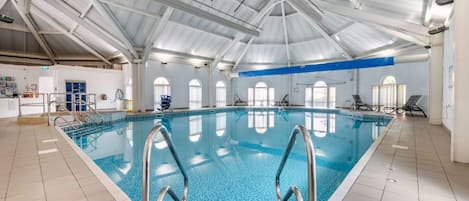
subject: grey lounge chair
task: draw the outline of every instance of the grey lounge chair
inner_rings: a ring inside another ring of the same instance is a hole
[[[421,107],[417,105],[418,101],[421,99],[422,95],[413,95],[411,96],[410,96],[406,103],[401,109],[407,112],[411,112],[410,113],[412,117],[413,115],[412,111],[417,111],[422,112],[425,118],[427,117],[426,113],[424,111]]]
[[[360,96],[361,95],[352,95],[353,99],[354,99],[354,103],[352,105],[355,109],[362,110],[363,110],[364,107],[366,111],[367,110],[371,111],[372,109],[373,108],[369,105],[363,102]]]

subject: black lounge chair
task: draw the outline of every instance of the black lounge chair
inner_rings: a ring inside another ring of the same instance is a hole
[[[424,111],[421,107],[417,105],[418,101],[421,99],[422,95],[413,95],[411,96],[410,96],[406,103],[401,109],[407,112],[411,112],[410,113],[412,117],[413,115],[412,111],[417,111],[422,112],[425,118],[427,117],[426,113]]]
[[[171,96],[165,95],[161,95],[161,100],[160,107],[157,109],[160,111],[164,112],[164,111],[169,109],[171,105],[172,100]]]
[[[249,104],[245,101],[241,100],[239,96],[237,95],[236,94],[236,99],[234,103],[235,106],[246,106]]]
[[[288,96],[290,95],[286,94],[285,95],[279,103],[279,106],[288,106],[289,105]]]
[[[353,99],[354,99],[354,103],[352,104],[353,108],[360,110],[363,110],[364,107],[366,111],[367,110],[371,111],[372,109],[373,108],[369,105],[363,102],[360,96],[361,95],[352,95]]]

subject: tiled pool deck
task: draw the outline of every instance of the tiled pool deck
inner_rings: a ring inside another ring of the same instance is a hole
[[[369,201],[376,200],[436,200],[440,201],[451,200],[469,200],[469,165],[450,163],[449,157],[450,135],[443,127],[429,125],[426,119],[417,117],[413,118],[399,117],[394,121],[380,145],[346,196],[345,200]],[[0,119],[0,201],[119,201],[127,199],[114,186],[109,184],[109,180],[97,179],[103,175],[95,176],[96,170],[88,167],[82,158],[54,127],[17,125],[14,119]],[[397,148],[392,145],[401,145]]]

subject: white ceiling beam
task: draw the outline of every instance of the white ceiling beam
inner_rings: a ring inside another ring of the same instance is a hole
[[[245,54],[251,45],[253,41],[256,38],[252,37],[251,37],[248,42],[240,53],[240,55],[236,58],[234,66],[233,66],[231,71],[234,72],[237,68]]]
[[[80,13],[79,13],[63,1],[61,0],[51,0],[46,2],[47,3],[66,16],[71,19],[75,22],[81,27],[96,35],[96,37],[100,39],[122,52],[124,56],[129,60],[131,60],[132,54],[120,40],[114,37],[108,32],[94,23],[87,19],[83,19],[79,17]]]
[[[291,60],[289,46],[288,33],[286,21],[285,10],[284,2],[281,2],[281,7],[282,17],[283,27],[284,37],[286,53],[287,57],[287,61],[289,66],[291,65]]]
[[[309,3],[305,4],[303,0],[288,0],[289,4],[302,15],[307,22],[327,40],[330,44],[334,46],[335,49],[341,52],[344,57],[348,59],[352,59],[352,57],[344,47],[337,41],[333,38],[331,36],[320,24],[320,20],[321,14],[320,12],[312,12],[315,8],[309,5]]]
[[[102,2],[109,5],[122,9],[138,14],[149,17],[155,18],[159,18],[161,17],[156,14],[151,13],[146,10],[132,7],[133,6],[126,5],[114,0],[99,0]]]
[[[86,9],[82,11],[79,17],[83,19],[83,17],[84,19],[89,12],[90,12],[93,7],[93,3],[91,2],[89,2],[86,8],[84,8]]]
[[[434,0],[425,0],[423,1],[422,16],[422,24],[426,25],[424,26],[429,26],[431,22],[431,11]]]
[[[19,52],[13,51],[4,50],[0,50],[0,55],[4,56],[15,57],[27,58],[38,59],[49,59],[47,55],[44,55],[32,53]]]
[[[250,23],[253,24],[257,25],[259,28],[262,27],[265,21],[272,11],[275,6],[282,1],[269,1],[256,15],[251,21]],[[244,34],[238,33],[233,40],[229,42],[226,46],[222,47],[221,51],[216,55],[214,60],[211,65],[212,68],[215,68],[218,64],[223,58],[229,50],[237,44],[244,36]],[[251,39],[256,37],[255,36],[251,36]],[[252,40],[250,40],[251,42],[252,44]]]
[[[149,57],[149,59],[158,58],[157,54],[163,54],[166,56],[175,57],[173,58],[182,59],[194,59],[201,60],[201,61],[209,63],[214,60],[214,58],[197,55],[190,54],[181,52],[179,52],[168,50],[156,48],[152,48],[152,53]],[[233,65],[235,63],[228,61],[224,61],[224,60],[219,63],[221,63]]]
[[[0,11],[8,1],[9,0],[0,0]]]
[[[162,30],[166,25],[168,23],[169,19],[172,14],[174,10],[173,8],[169,7],[167,7],[163,15],[160,19],[156,19],[152,26],[148,36],[147,37],[145,41],[145,46],[143,56],[142,58],[144,62],[147,60],[150,54],[156,40],[162,31]]]
[[[0,56],[0,62],[2,63],[6,63],[23,64],[42,65],[52,65],[55,63],[53,63],[49,60],[36,59],[32,58],[23,58],[4,56]]]
[[[358,56],[353,59],[361,59],[379,56],[385,56],[387,55],[382,55],[388,51],[391,51],[398,52],[398,50],[400,50],[410,48],[422,48],[422,47],[414,45],[414,44],[403,42],[398,43],[400,42],[388,45],[384,45],[380,47],[375,48],[367,51]],[[393,55],[389,55],[387,56],[391,56]]]
[[[48,56],[51,61],[55,64],[56,63],[54,54],[53,53],[47,42],[37,31],[38,30],[37,26],[31,17],[29,13],[30,8],[31,6],[30,1],[28,4],[28,0],[20,0],[17,4],[14,0],[10,2],[13,4],[17,11],[35,39],[43,50]]]
[[[92,0],[94,6],[98,11],[108,22],[114,29],[116,29],[123,39],[125,44],[127,48],[131,53],[134,58],[139,58],[139,56],[136,50],[135,49],[135,44],[125,29],[120,23],[119,21],[109,8],[102,4],[100,1],[96,0]]]
[[[94,49],[88,45],[79,38],[65,28],[57,22],[51,17],[33,5],[31,9],[31,12],[45,21],[59,31],[63,33],[69,38],[77,44],[92,54],[100,59],[104,62],[109,65],[112,65],[112,63]]]
[[[359,0],[350,0],[350,1],[352,4],[355,10],[356,9],[361,9],[362,4],[361,3]]]
[[[410,33],[405,33],[405,32],[392,29],[382,26],[378,25],[370,24],[369,25],[377,30],[381,31],[396,37],[404,40],[421,46],[425,46],[429,45],[430,41],[430,37],[429,36],[425,36],[417,35]]]
[[[39,31],[38,33],[42,35],[63,35],[63,33],[58,31],[53,30],[55,31],[49,31],[43,30],[45,31]]]
[[[24,27],[16,26],[14,24],[0,23],[0,29],[10,30],[13,31],[24,32],[29,33],[30,31],[30,30]]]
[[[340,15],[358,22],[377,24],[383,26],[398,30],[402,30],[408,32],[425,36],[428,35],[429,28],[422,25],[413,23],[407,22],[403,20],[395,19],[385,16],[366,12],[366,11],[356,9],[339,5],[340,4],[335,4],[320,0],[309,0],[311,1],[320,8],[326,11]]]
[[[242,23],[231,21],[233,20],[228,20],[224,18],[197,7],[191,5],[182,1],[178,0],[154,0],[154,1],[176,9],[179,10],[183,11],[192,15],[205,19],[229,28],[233,29],[246,34],[251,35],[259,36],[260,32],[254,27],[249,27]]]

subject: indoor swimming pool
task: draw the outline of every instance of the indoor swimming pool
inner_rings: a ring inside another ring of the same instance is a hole
[[[291,109],[284,110],[272,109],[233,109],[169,115],[145,117],[129,117],[125,120],[115,122],[103,131],[90,129],[85,133],[71,130],[65,131],[75,142],[129,197],[133,201],[141,201],[142,177],[142,157],[144,144],[149,131],[157,124],[162,124],[168,128],[176,151],[188,175],[189,182],[188,201],[225,201],[229,200],[258,201],[277,200],[275,189],[275,175],[291,134],[291,129],[297,124],[303,125],[310,131],[315,148],[317,171],[317,191],[318,201],[327,201],[350,171],[391,120],[387,117],[369,117],[348,115],[335,110]],[[151,200],[155,200],[156,196],[164,185],[170,185],[179,197],[182,193],[183,179],[163,139],[160,134],[154,141],[151,162]],[[307,174],[305,143],[298,139],[288,159],[281,177],[283,195],[290,185],[297,185],[306,199]],[[165,200],[172,200],[168,195]]]

